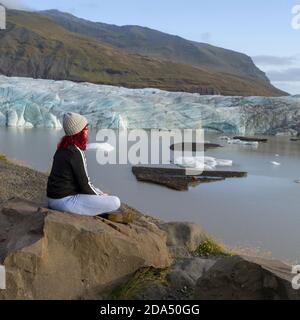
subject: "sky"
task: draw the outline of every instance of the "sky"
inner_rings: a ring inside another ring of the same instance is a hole
[[[192,40],[202,42],[245,53],[250,56],[259,68],[266,72],[274,85],[292,94],[300,94],[300,0],[168,0],[73,0],[0,0],[3,4],[14,8],[31,10],[57,9],[89,20],[119,25],[140,25],[183,37]],[[299,24],[299,29],[293,28],[292,22]]]

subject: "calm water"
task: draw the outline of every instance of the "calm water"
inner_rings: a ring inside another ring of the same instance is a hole
[[[287,260],[293,262],[300,261],[300,185],[293,181],[300,179],[300,142],[290,142],[288,137],[269,137],[269,143],[259,145],[257,149],[250,146],[229,145],[214,135],[206,136],[206,140],[221,143],[225,147],[207,152],[207,155],[225,159],[232,159],[234,163],[233,170],[241,170],[248,171],[249,177],[240,179],[229,179],[220,182],[200,185],[185,192],[174,191],[164,187],[146,183],[137,182],[131,171],[130,166],[121,166],[111,165],[101,166],[97,164],[95,151],[87,151],[89,173],[94,184],[107,192],[118,195],[123,201],[146,213],[160,217],[166,221],[189,221],[199,223],[210,233],[230,246],[248,248],[265,252],[272,252],[273,257]],[[0,128],[0,153],[5,153],[11,158],[22,160],[38,170],[45,171],[50,170],[53,156],[58,139],[63,135],[62,131],[39,129],[26,129]],[[281,162],[280,166],[271,165],[271,161]],[[93,131],[90,136],[90,142],[95,142]]]

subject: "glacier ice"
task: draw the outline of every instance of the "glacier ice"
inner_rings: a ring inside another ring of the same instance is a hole
[[[232,166],[233,164],[233,160],[219,159],[212,157],[206,157],[208,156],[202,157],[183,156],[175,159],[174,162],[177,166],[188,168],[192,168],[200,170],[214,170],[216,167],[221,166]]]
[[[78,112],[86,116],[92,128],[148,128],[171,129],[198,128],[202,125],[205,129],[227,134],[296,134],[300,132],[300,96],[276,97],[251,97],[202,95],[182,92],[171,92],[148,88],[144,89],[130,89],[105,85],[99,85],[87,83],[76,83],[69,81],[59,81],[0,76],[0,125],[15,127],[34,127],[61,128],[63,114],[68,111]]]
[[[87,150],[101,150],[105,152],[112,152],[115,148],[111,144],[107,143],[89,143],[87,146]]]
[[[275,165],[276,166],[282,165],[280,163],[275,161],[271,161],[271,164]]]
[[[224,140],[227,141],[232,139],[227,136],[220,136],[219,138],[220,140]]]
[[[229,144],[233,144],[246,145],[250,145],[256,147],[258,147],[259,143],[260,142],[254,141],[245,141],[238,139],[228,139],[227,142]]]
[[[231,166],[233,165],[233,161],[232,160],[220,159],[216,159],[217,164],[215,165],[220,166]]]

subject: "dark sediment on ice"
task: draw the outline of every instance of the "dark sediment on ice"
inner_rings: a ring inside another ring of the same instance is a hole
[[[205,151],[209,149],[213,149],[222,147],[222,145],[211,143],[196,143],[192,142],[194,143],[181,143],[173,144],[169,147],[173,151],[194,151],[192,152],[199,151]]]
[[[137,180],[141,181],[150,182],[166,186],[173,189],[182,191],[187,190],[189,186],[196,186],[202,183],[214,182],[223,180],[227,178],[232,178],[237,177],[239,178],[248,176],[246,172],[228,171],[204,171],[194,175],[192,174],[187,175],[186,169],[182,168],[171,168],[153,167],[133,166],[132,169],[133,174],[136,176]]]
[[[252,142],[261,142],[265,143],[269,140],[265,138],[246,137],[242,136],[236,136],[234,137],[233,138],[233,139],[238,140]]]

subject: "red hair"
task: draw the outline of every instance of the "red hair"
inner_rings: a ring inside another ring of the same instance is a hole
[[[58,144],[57,146],[57,150],[68,148],[70,145],[74,145],[81,149],[82,151],[86,150],[87,143],[88,141],[88,137],[86,133],[87,127],[87,125],[82,131],[74,135],[70,136],[64,136]]]

